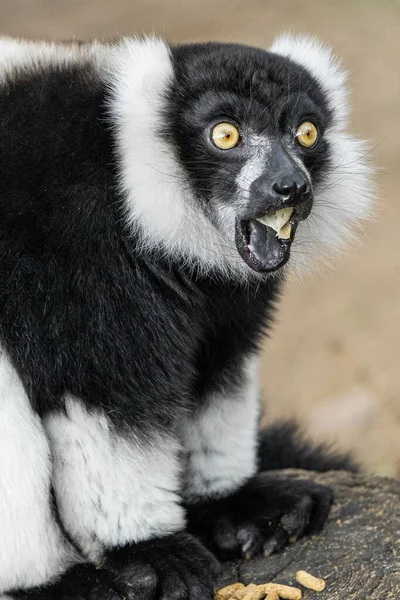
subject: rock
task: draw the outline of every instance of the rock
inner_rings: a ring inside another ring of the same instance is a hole
[[[247,584],[273,582],[302,587],[294,580],[297,570],[304,570],[327,581],[325,590],[319,593],[303,588],[303,597],[318,600],[400,600],[400,482],[392,479],[363,474],[353,474],[341,471],[320,474],[294,470],[286,470],[281,475],[297,478],[312,478],[318,483],[330,485],[335,490],[335,501],[327,524],[320,534],[300,540],[287,548],[284,552],[267,558],[259,557],[252,560],[226,563],[219,587],[238,581]]]

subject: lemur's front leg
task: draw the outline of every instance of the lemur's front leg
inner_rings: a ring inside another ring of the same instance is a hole
[[[186,451],[186,465],[184,495],[187,504],[188,524],[189,531],[197,536],[221,558],[231,558],[236,555],[252,556],[262,551],[266,554],[280,550],[291,540],[320,529],[327,518],[332,501],[332,492],[330,488],[316,484],[311,481],[300,481],[283,478],[268,478],[255,475],[257,468],[257,439],[259,395],[257,381],[257,362],[255,358],[249,360],[243,372],[242,385],[234,385],[210,396],[195,418],[187,420],[181,428],[181,435]]]
[[[89,411],[79,399],[69,398],[66,402],[65,411],[52,413],[44,421],[50,442],[54,463],[54,486],[60,518],[69,534],[84,556],[93,563],[101,566],[112,575],[112,591],[129,600],[184,600],[211,600],[218,566],[217,560],[198,540],[185,531],[185,514],[180,495],[181,477],[179,458],[181,447],[173,435],[160,429],[146,430],[146,436],[138,431],[125,432],[115,428],[103,411]],[[89,596],[81,595],[87,600],[92,599],[97,583],[96,571],[81,569],[76,576],[92,579],[87,586]],[[101,600],[109,600],[102,584],[103,593],[97,597]],[[68,600],[72,597],[69,591],[58,600]]]

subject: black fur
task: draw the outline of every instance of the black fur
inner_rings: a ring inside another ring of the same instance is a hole
[[[217,384],[222,372],[228,368],[234,376],[241,376],[236,368],[241,355],[257,347],[278,283],[270,280],[248,286],[238,286],[235,281],[221,283],[212,278],[194,279],[179,267],[142,257],[135,247],[135,240],[122,226],[121,198],[117,195],[112,137],[104,104],[104,90],[88,67],[84,69],[49,70],[33,75],[23,74],[0,92],[0,157],[4,165],[0,188],[1,201],[0,208],[0,333],[2,341],[24,381],[33,405],[41,415],[62,405],[62,398],[68,392],[82,399],[89,405],[102,406],[119,426],[140,423],[168,423],[189,403]]]
[[[28,590],[13,591],[12,595],[15,600],[121,600],[122,596],[112,576],[107,571],[99,569],[92,565],[86,564],[78,565],[70,569],[55,583]]]
[[[65,395],[73,394],[91,408],[103,408],[116,430],[128,430],[144,436],[153,430],[171,429],[175,421],[203,403],[210,392],[238,384],[242,376],[243,358],[258,349],[279,290],[278,278],[262,278],[245,283],[220,278],[218,273],[201,274],[200,264],[191,271],[180,257],[159,258],[142,252],[136,234],[124,226],[123,196],[118,191],[114,132],[107,109],[108,91],[90,65],[21,72],[0,87],[0,319],[0,340],[22,379],[33,407],[40,416],[63,409]],[[258,133],[264,131],[281,138],[306,163],[317,186],[329,162],[329,148],[323,140],[310,152],[293,145],[293,130],[301,120],[313,117],[322,133],[332,117],[320,86],[307,72],[285,60],[245,46],[210,45],[173,48],[175,77],[166,100],[163,138],[171,144],[200,202],[205,205],[218,195],[222,203],[229,202],[234,179],[248,155],[239,149],[224,157],[211,146],[205,132],[222,114]],[[104,564],[114,575],[111,585],[106,574],[81,565],[65,575],[55,587],[19,594],[20,600],[81,599],[115,600],[114,588],[128,598],[211,598],[215,563],[210,553],[187,534],[109,550]],[[270,543],[270,550],[281,548],[288,538],[318,529],[326,518],[331,500],[331,491],[311,483],[253,479],[229,498],[210,499],[188,508],[190,529],[204,537],[214,550],[257,552]],[[298,458],[292,441],[280,457],[273,456],[268,440],[263,439],[261,467],[306,466],[303,446]],[[266,531],[260,523],[271,518],[274,526]],[[227,530],[218,539],[222,521]],[[310,466],[323,464],[317,459]]]
[[[258,467],[260,471],[294,468],[320,472],[332,470],[344,470],[355,472],[359,471],[359,466],[349,454],[342,454],[333,450],[328,445],[312,443],[302,434],[294,421],[275,423],[259,432],[258,460]]]

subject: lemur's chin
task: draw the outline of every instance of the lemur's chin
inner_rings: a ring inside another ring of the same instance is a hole
[[[238,220],[236,226],[236,245],[239,253],[242,258],[251,269],[260,273],[266,273],[275,271],[282,267],[288,260],[290,256],[290,249],[295,230],[295,226],[293,227],[289,237],[286,239],[281,239],[277,236],[277,232],[271,227],[262,223],[255,219],[250,220]]]

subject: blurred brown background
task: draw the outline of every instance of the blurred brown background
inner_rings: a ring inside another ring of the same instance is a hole
[[[188,40],[227,40],[268,47],[275,35],[284,30],[315,34],[334,47],[351,71],[352,103],[354,107],[353,127],[356,132],[372,141],[374,162],[379,168],[380,199],[378,215],[361,237],[362,244],[349,250],[332,271],[301,281],[294,279],[289,282],[271,339],[265,346],[262,375],[264,393],[268,398],[268,418],[293,415],[318,439],[337,441],[342,448],[352,448],[368,468],[382,474],[400,475],[400,254],[397,197],[400,184],[400,1],[394,0],[167,0],[0,0],[1,33],[32,38],[69,38],[112,37],[119,33],[155,32],[175,41]]]

